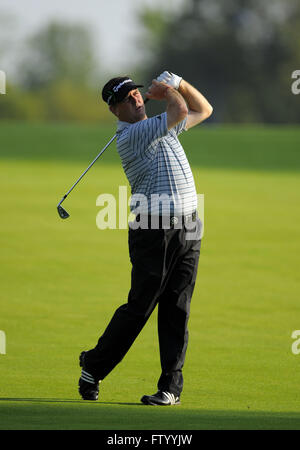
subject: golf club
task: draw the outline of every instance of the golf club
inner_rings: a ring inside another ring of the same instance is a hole
[[[109,146],[116,138],[118,134],[115,134],[101,151],[90,164],[87,168],[69,190],[63,197],[60,201],[57,206],[57,210],[59,215],[61,219],[66,219],[70,216],[69,214],[61,205],[63,202],[79,182],[99,158]],[[147,103],[149,99],[145,98],[144,103],[145,104]]]

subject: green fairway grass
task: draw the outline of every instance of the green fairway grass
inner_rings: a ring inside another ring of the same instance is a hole
[[[300,241],[300,130],[292,127],[198,127],[182,135],[182,141],[192,167],[198,192],[205,195],[205,231],[202,243],[198,277],[191,308],[189,345],[183,374],[185,382],[181,405],[169,408],[148,407],[140,404],[141,395],[155,393],[160,370],[155,311],[125,358],[101,384],[99,402],[83,402],[76,389],[80,372],[78,364],[79,353],[94,346],[117,307],[126,302],[130,283],[130,267],[126,230],[98,230],[95,217],[101,208],[95,204],[99,194],[108,193],[118,196],[119,185],[128,186],[114,142],[63,204],[71,217],[63,222],[56,212],[56,204],[115,132],[114,128],[92,125],[0,123],[1,201],[0,244],[1,273],[0,329],[6,332],[6,355],[0,355],[0,429],[25,430],[50,429],[159,430],[238,429],[300,429],[300,356],[292,353],[292,331],[300,329],[300,284],[299,265]]]

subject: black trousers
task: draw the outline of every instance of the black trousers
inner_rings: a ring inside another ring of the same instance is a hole
[[[189,230],[184,226],[180,229],[129,229],[129,252],[132,265],[131,282],[131,287],[128,297],[128,302],[117,309],[95,348],[87,352],[85,358],[87,369],[97,380],[103,380],[123,358],[144,326],[158,303],[158,329],[161,365],[162,372],[158,382],[158,389],[167,391],[179,396],[183,387],[183,381],[182,370],[184,363],[188,341],[188,322],[190,311],[190,304],[195,284],[200,253],[200,242],[201,221],[197,218],[192,231],[189,223]]]

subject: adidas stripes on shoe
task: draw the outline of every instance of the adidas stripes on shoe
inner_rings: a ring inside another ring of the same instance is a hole
[[[180,397],[176,396],[172,393],[165,391],[158,391],[157,393],[149,396],[145,395],[141,398],[141,402],[147,405],[156,405],[165,406],[176,405],[180,404]]]
[[[83,400],[98,400],[99,390],[99,381],[95,380],[93,376],[86,370],[85,360],[84,355],[85,357],[85,352],[81,352],[79,359],[80,367],[82,367],[81,373],[81,377],[80,377],[78,386],[79,388],[79,393],[81,396]]]

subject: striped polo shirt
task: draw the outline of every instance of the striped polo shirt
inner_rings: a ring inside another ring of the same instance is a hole
[[[167,127],[167,112],[132,124],[125,122],[119,121],[117,129],[117,150],[120,156],[124,170],[131,187],[131,198],[130,209],[134,212],[138,207],[138,212],[142,214],[163,215],[171,214],[178,215],[190,214],[197,209],[197,197],[193,175],[185,153],[178,139],[178,135],[185,129],[186,118],[169,131]]]

